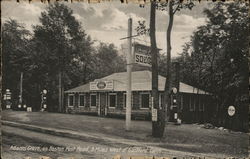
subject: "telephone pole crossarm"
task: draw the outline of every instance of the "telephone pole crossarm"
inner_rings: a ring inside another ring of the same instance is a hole
[[[129,39],[134,37],[141,36],[139,34],[137,35],[133,35],[125,37],[120,39],[121,40]]]

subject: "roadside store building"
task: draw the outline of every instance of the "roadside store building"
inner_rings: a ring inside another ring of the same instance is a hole
[[[101,79],[97,79],[92,82],[82,85],[72,89],[65,91],[65,96],[66,112],[70,113],[93,114],[100,116],[125,117],[126,109],[126,84],[127,76],[126,72],[122,72],[118,73],[114,73]],[[208,122],[212,116],[213,109],[213,105],[211,101],[211,95],[204,91],[191,86],[181,82],[179,83],[178,104],[178,109],[179,115],[182,121],[188,123],[201,122]],[[151,82],[152,78],[151,77],[152,73],[149,71],[136,71],[132,73],[132,118],[137,119],[151,119],[151,112],[152,100],[151,95],[152,89]],[[162,107],[162,102],[165,83],[166,78],[159,75],[158,83],[159,95],[159,103]]]

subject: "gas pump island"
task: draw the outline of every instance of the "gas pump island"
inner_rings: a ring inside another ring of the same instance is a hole
[[[12,94],[9,89],[6,89],[6,91],[4,95],[4,99],[3,99],[5,104],[5,108],[7,109],[11,109],[12,104],[11,99],[11,94]]]

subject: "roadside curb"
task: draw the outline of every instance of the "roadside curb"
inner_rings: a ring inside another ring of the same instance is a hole
[[[62,130],[50,128],[43,127],[32,125],[21,123],[14,122],[2,120],[2,125],[10,126],[33,131],[41,133],[43,133],[58,136],[62,137],[66,137],[81,140],[86,140],[86,139],[90,140],[90,138],[93,143],[97,143],[101,142],[105,144],[106,142],[107,144],[107,140],[101,139],[101,138],[90,135],[85,134],[81,134],[73,131],[67,130]]]
[[[119,143],[120,145],[129,146],[127,147],[134,146],[139,146],[141,147],[146,146],[145,142],[142,142],[134,140],[129,139],[117,138],[112,138],[105,136],[99,136],[93,133],[92,134],[88,134],[83,132],[78,132],[71,130],[66,130],[51,128],[46,127],[38,126],[22,123],[14,122],[10,121],[2,120],[2,125],[10,126],[12,127],[16,127],[22,129],[28,130],[40,133],[43,133],[56,136],[72,138],[72,139],[83,140],[91,140],[91,142],[99,144],[100,143],[104,144],[105,145],[115,144]],[[153,146],[147,146],[150,147],[155,147]],[[159,149],[161,149],[160,146]]]
[[[215,157],[216,155],[215,156],[211,154],[209,155],[200,153],[196,153],[184,152],[176,150],[171,150],[163,148],[157,146],[147,145],[147,143],[143,142],[139,142],[135,140],[125,139],[119,139],[107,137],[102,137],[74,131],[68,130],[63,130],[38,126],[27,124],[15,122],[10,121],[2,120],[1,124],[6,126],[15,127],[22,129],[28,130],[40,133],[43,133],[56,136],[65,137],[80,140],[92,140],[90,141],[97,144],[101,143],[104,145],[116,144],[118,143],[125,146],[130,147],[147,147],[151,148],[160,152],[168,152],[170,156],[171,155],[177,157],[182,157],[184,156],[189,158],[190,157],[202,156],[207,157]]]

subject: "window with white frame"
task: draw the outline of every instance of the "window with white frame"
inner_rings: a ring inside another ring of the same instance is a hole
[[[141,108],[144,109],[150,108],[149,107],[149,93],[141,93],[140,97],[141,99],[140,100],[141,104]]]
[[[81,107],[85,106],[85,95],[81,94],[79,94],[79,102],[78,100],[79,107]]]
[[[116,93],[109,93],[109,107],[111,108],[115,108],[117,103],[117,97]]]
[[[96,107],[97,103],[97,95],[95,94],[90,94],[90,106],[92,107]]]
[[[159,93],[159,105],[162,109],[163,108],[164,98],[164,94],[163,93]]]
[[[123,96],[123,106],[125,109],[126,105],[126,93],[124,93]]]
[[[190,96],[190,101],[189,105],[190,111],[195,111],[195,98],[192,96]]]
[[[69,107],[73,107],[74,105],[74,96],[75,95],[72,94],[68,95],[68,105]]]

